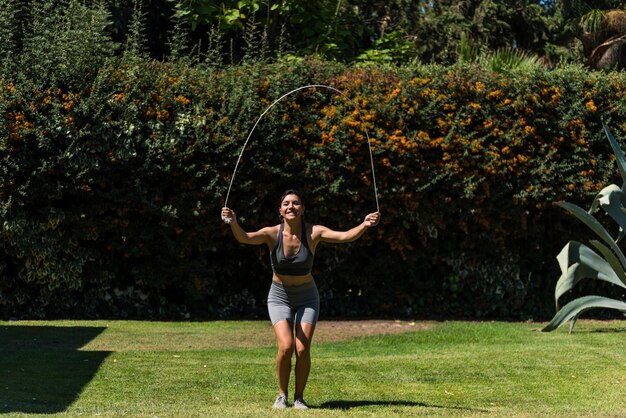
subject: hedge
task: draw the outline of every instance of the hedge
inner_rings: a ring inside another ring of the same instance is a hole
[[[270,270],[266,248],[238,246],[218,216],[242,142],[262,111],[280,95],[301,85],[323,83],[344,91],[359,108],[333,92],[314,88],[287,97],[262,119],[242,157],[229,202],[249,230],[277,221],[276,199],[284,188],[299,187],[309,196],[308,219],[339,229],[353,226],[375,207],[364,125],[370,133],[383,223],[352,245],[320,247],[314,272],[321,290],[325,316],[403,316],[541,317],[552,314],[551,289],[558,275],[554,256],[570,236],[580,236],[581,227],[551,205],[561,199],[587,206],[600,187],[616,181],[617,171],[599,123],[604,119],[618,138],[624,138],[626,75],[595,73],[576,67],[522,74],[494,74],[472,66],[397,68],[357,68],[319,61],[246,65],[217,70],[201,66],[136,60],[102,67],[89,83],[76,86],[21,78],[1,80],[0,101],[3,117],[1,204],[0,311],[4,317],[106,317],[197,318],[262,317]]]
[[[554,313],[552,293],[559,272],[554,256],[570,238],[580,239],[587,231],[552,205],[562,199],[586,207],[603,186],[620,180],[600,121],[605,121],[619,141],[626,137],[625,73],[596,73],[577,66],[500,74],[473,65],[393,67],[354,67],[316,60],[253,62],[223,68],[190,61],[157,62],[144,57],[135,46],[120,54],[98,30],[78,24],[87,20],[105,27],[102,14],[78,7],[76,23],[45,14],[16,54],[4,45],[0,79],[0,317],[66,317],[205,318],[266,317],[264,304],[271,274],[267,248],[239,246],[218,216],[243,142],[260,114],[283,93],[307,84],[325,84],[343,91],[353,102],[325,89],[305,89],[282,100],[262,119],[244,152],[228,202],[248,230],[277,222],[277,198],[285,188],[301,188],[308,197],[307,219],[337,229],[350,228],[376,207],[365,128],[370,135],[382,216],[381,224],[353,244],[319,247],[314,274],[320,288],[323,318],[373,316],[401,317],[548,318]],[[47,29],[57,20],[72,27],[61,34]]]

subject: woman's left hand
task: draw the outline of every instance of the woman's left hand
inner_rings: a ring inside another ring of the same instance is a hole
[[[379,212],[375,212],[367,215],[364,220],[364,223],[366,227],[370,227],[375,226],[379,223],[380,217],[381,216]]]

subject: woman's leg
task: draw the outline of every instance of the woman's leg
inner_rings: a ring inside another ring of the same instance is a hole
[[[281,320],[274,325],[274,331],[277,339],[278,349],[276,360],[276,366],[279,390],[286,395],[288,394],[289,379],[291,371],[291,360],[294,350],[294,340],[292,323],[287,320]]]
[[[296,325],[296,340],[295,344],[296,352],[295,381],[295,399],[302,398],[303,394],[308,378],[311,366],[310,347],[316,325],[308,323],[302,322]]]

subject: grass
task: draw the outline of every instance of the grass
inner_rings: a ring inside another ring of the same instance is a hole
[[[440,322],[430,329],[401,334],[359,337],[337,342],[314,341],[312,372],[306,394],[309,402],[314,408],[308,411],[271,411],[276,391],[273,363],[275,352],[272,332],[267,322],[244,321],[193,323],[168,323],[117,321],[0,322],[0,412],[12,416],[43,414],[54,416],[217,417],[311,416],[530,417],[624,416],[626,409],[626,353],[623,349],[625,321],[600,322],[579,320],[573,334],[568,334],[566,327],[551,333],[538,332],[542,324],[493,322]]]

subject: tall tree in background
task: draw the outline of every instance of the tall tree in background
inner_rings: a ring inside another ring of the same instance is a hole
[[[290,44],[292,48],[300,54],[316,53],[330,57],[334,57],[348,54],[352,43],[359,39],[359,31],[349,32],[346,27],[345,9],[341,1],[325,0],[298,1],[294,0],[225,0],[218,2],[211,0],[167,0],[174,8],[176,17],[183,18],[190,22],[193,30],[197,33],[210,33],[212,37],[219,36],[222,52],[237,61],[243,58],[249,50],[261,46],[266,52],[284,49],[286,44]]]
[[[389,53],[385,57],[400,63],[412,60],[427,62],[450,63],[456,61],[461,34],[467,34],[484,48],[493,49],[505,46],[522,48],[539,53],[549,37],[550,29],[546,9],[539,0],[389,0],[312,0],[304,2],[299,0],[228,0],[217,2],[210,0],[167,0],[173,4],[177,16],[185,18],[196,28],[219,27],[226,44],[236,56],[243,45],[244,35],[251,21],[260,26],[270,49],[276,48],[281,33],[286,36],[297,55],[316,53],[326,57],[349,61],[362,56],[363,51],[383,49]]]
[[[626,10],[593,10],[581,18],[581,29],[582,27],[581,39],[585,54],[591,67],[597,69],[626,69]]]
[[[152,58],[165,59],[170,52],[170,38],[182,19],[189,27],[184,35],[195,51],[209,52],[210,59],[218,63],[239,62],[249,57],[304,56],[314,54],[324,58],[348,62],[361,61],[375,61],[405,64],[413,62],[450,64],[458,60],[462,38],[483,52],[494,51],[508,48],[534,54],[553,64],[561,62],[583,62],[595,68],[626,68],[626,13],[622,0],[306,0],[96,0],[106,3],[111,17],[110,31],[115,42],[124,43],[129,23],[138,7],[143,17],[147,47]],[[27,4],[33,0],[10,0]],[[65,0],[57,0],[61,6]]]
[[[568,41],[573,47],[575,41],[580,43],[584,59],[589,66],[596,69],[626,69],[626,10],[623,0],[554,0],[553,5],[557,17],[561,19],[559,26],[562,30],[564,40]]]
[[[112,38],[117,42],[124,44],[128,35],[128,31],[133,18],[137,13],[142,17],[143,21],[144,35],[147,51],[154,59],[162,59],[169,54],[168,42],[175,25],[172,17],[174,13],[172,4],[165,0],[104,0],[107,4],[107,8],[110,14],[111,23],[110,30]]]

